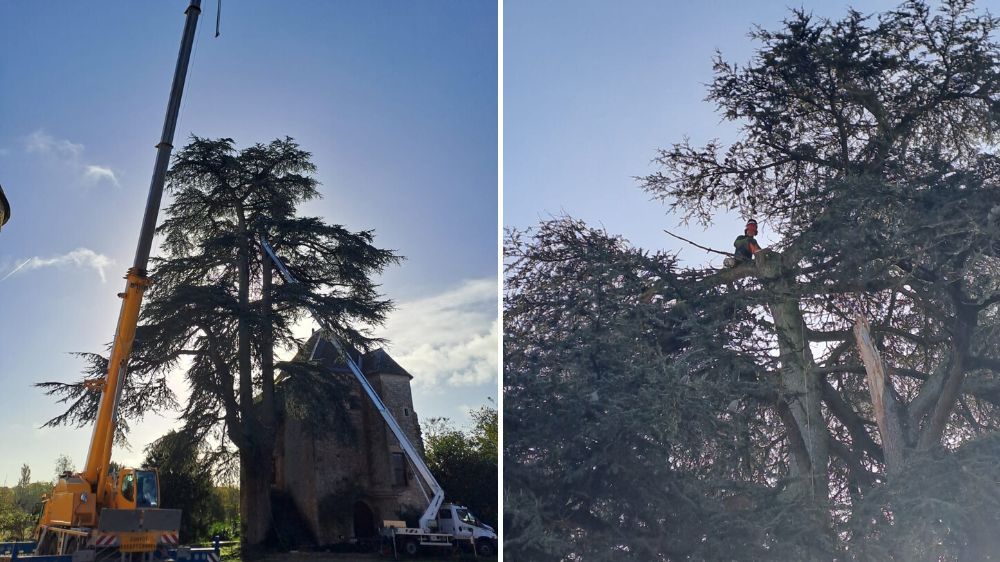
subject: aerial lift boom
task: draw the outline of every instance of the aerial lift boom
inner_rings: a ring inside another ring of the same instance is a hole
[[[59,554],[94,545],[94,529],[112,534],[121,531],[112,542],[124,552],[145,553],[155,549],[159,537],[172,531],[175,538],[180,518],[180,511],[158,509],[158,478],[155,472],[126,469],[119,471],[117,483],[110,480],[109,468],[119,404],[135,335],[143,295],[150,282],[146,272],[166,175],[200,8],[201,0],[190,0],[164,122],[157,153],[134,260],[126,275],[126,290],[118,295],[123,299],[106,376],[101,383],[101,397],[84,470],[77,474],[64,474],[57,483],[51,498],[46,502],[38,530],[39,550],[46,554]]]

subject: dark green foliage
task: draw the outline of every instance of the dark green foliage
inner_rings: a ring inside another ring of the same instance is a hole
[[[876,489],[862,501],[853,514],[850,531],[855,534],[854,547],[858,549],[856,559],[876,560],[994,560],[1000,550],[1000,536],[996,531],[1000,523],[1000,489],[997,484],[1000,480],[1000,434],[994,433],[971,441],[952,452],[936,449],[920,454],[909,460],[904,472],[887,486]],[[887,512],[891,513],[892,525],[886,525]]]
[[[142,355],[134,353],[129,376],[125,378],[115,430],[115,444],[126,445],[130,422],[140,422],[149,411],[175,410],[179,405],[172,390],[168,386],[165,373],[153,371],[151,365],[143,365]],[[66,411],[46,422],[42,427],[56,427],[62,425],[81,427],[90,426],[96,417],[101,396],[100,387],[93,384],[88,386],[87,382],[102,382],[107,372],[108,357],[95,353],[78,352],[72,354],[85,360],[84,380],[69,383],[54,381],[36,383],[35,386],[45,389],[45,395],[59,397],[58,402],[68,405]]]
[[[33,527],[37,521],[37,515],[23,509],[19,507],[16,497],[16,491],[5,487],[0,489],[0,540],[22,541],[27,539],[30,535]]]
[[[218,537],[220,541],[231,541],[239,538],[239,530],[238,517],[234,521],[214,521],[209,528],[209,535],[214,541],[214,537]]]
[[[0,540],[25,540],[29,538],[40,513],[42,495],[51,492],[51,482],[31,482],[31,472],[28,465],[24,464],[21,468],[20,475],[17,485],[11,488],[5,487],[0,487]]]
[[[222,517],[222,508],[214,490],[211,465],[201,453],[204,444],[181,432],[171,431],[147,447],[143,468],[158,470],[161,492],[160,507],[182,510],[180,533],[181,540],[186,543],[194,543],[211,539],[212,524]]]
[[[358,384],[351,374],[339,373],[331,373],[317,361],[311,362],[301,356],[295,360],[276,364],[282,373],[277,377],[279,400],[284,415],[301,422],[303,429],[315,438],[326,438],[331,436],[343,445],[358,446],[358,435],[350,415],[351,390]]]
[[[462,504],[484,522],[496,528],[499,514],[497,502],[498,470],[498,418],[496,409],[485,406],[472,413],[474,427],[465,433],[456,429],[444,418],[433,418],[424,424],[423,435],[428,467],[446,492],[446,501]]]
[[[221,541],[238,540],[240,531],[239,496],[238,488],[231,486],[216,486],[213,491],[214,498],[213,505],[213,521],[209,529],[209,537],[219,536]]]
[[[854,10],[839,21],[821,20],[802,10],[794,10],[781,30],[754,29],[750,35],[760,43],[756,56],[744,66],[728,62],[719,53],[714,64],[716,76],[709,88],[708,100],[714,103],[725,118],[741,125],[741,138],[726,148],[715,142],[699,149],[684,142],[662,151],[659,160],[666,172],[647,177],[644,187],[676,208],[709,223],[713,208],[723,206],[766,217],[790,236],[809,225],[840,190],[828,180],[873,176],[891,183],[940,177],[951,167],[966,168],[980,157],[978,142],[994,139],[997,110],[995,99],[1000,89],[997,47],[990,34],[998,27],[996,18],[975,14],[971,0],[948,0],[938,11],[921,1],[911,1],[885,13],[868,17]]]
[[[399,260],[393,252],[373,247],[371,231],[353,233],[338,225],[328,225],[316,218],[294,216],[297,205],[318,196],[310,155],[288,138],[237,151],[230,139],[211,140],[196,138],[176,156],[167,187],[174,198],[158,231],[164,236],[163,256],[152,261],[157,282],[143,311],[142,352],[162,359],[158,369],[172,368],[181,356],[192,356],[186,374],[192,393],[183,414],[187,429],[199,438],[224,427],[226,439],[240,451],[243,539],[250,544],[260,544],[270,533],[269,483],[277,413],[273,348],[300,346],[290,328],[309,313],[322,317],[342,339],[362,348],[376,341],[355,326],[381,324],[392,305],[379,297],[371,277]],[[264,235],[301,284],[293,285],[275,279],[265,292],[264,280],[272,278],[271,262],[262,256],[258,238]],[[327,393],[331,409],[343,402]],[[294,379],[296,370],[285,374]]]
[[[487,406],[483,406],[470,413],[473,423],[473,429],[471,437],[477,448],[485,454],[491,455],[493,460],[496,461],[499,453],[499,421],[498,412],[495,407]]]
[[[768,385],[754,382],[754,366],[711,321],[713,314],[736,314],[725,294],[706,299],[707,309],[695,313],[672,287],[682,285],[670,255],[650,255],[629,247],[623,240],[567,219],[543,223],[531,237],[515,232],[508,235],[504,325],[505,459],[504,488],[505,546],[516,558],[530,560],[556,559],[572,551],[587,559],[625,558],[648,561],[662,556],[711,558],[773,546],[781,538],[768,535],[781,522],[735,518],[725,505],[751,511],[758,498],[775,494],[762,487],[780,476],[782,447],[774,415],[761,408],[749,395],[767,396]],[[648,300],[641,298],[653,284],[664,284],[667,295]],[[753,449],[752,440],[775,440],[770,450]],[[703,542],[725,531],[733,540]],[[665,316],[664,303],[673,305]]]
[[[20,476],[16,485],[12,487],[0,487],[0,541],[15,540],[20,541],[29,539],[40,516],[43,496],[52,492],[52,482],[31,482],[31,472],[28,464],[23,464],[20,471]],[[61,456],[57,464],[57,469],[70,466],[68,457]]]

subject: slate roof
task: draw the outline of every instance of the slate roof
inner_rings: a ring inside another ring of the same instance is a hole
[[[413,376],[401,366],[381,347],[364,354],[351,345],[341,342],[347,352],[356,362],[366,377],[375,374],[392,374],[406,376],[412,380]],[[307,344],[306,348],[313,358],[321,361],[324,366],[337,373],[350,373],[350,369],[334,346],[324,339],[320,339],[317,345],[315,341],[318,334],[314,334]],[[313,345],[317,346],[313,353]]]
[[[380,374],[393,374],[406,376],[412,379],[412,375],[402,367],[382,348],[378,348],[366,354],[363,359],[362,371]]]

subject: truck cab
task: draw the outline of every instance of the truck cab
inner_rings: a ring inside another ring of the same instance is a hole
[[[438,513],[438,531],[452,535],[458,539],[472,540],[475,544],[478,553],[484,555],[490,555],[496,552],[497,536],[494,529],[479,520],[466,507],[446,502],[440,509]]]

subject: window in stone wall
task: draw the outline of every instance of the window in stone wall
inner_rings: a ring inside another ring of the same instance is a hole
[[[409,410],[408,408],[404,408],[404,417],[408,417],[409,415]]]
[[[404,486],[407,484],[406,471],[406,462],[403,454],[395,452],[391,454],[391,466],[393,477],[393,485],[398,486]]]

